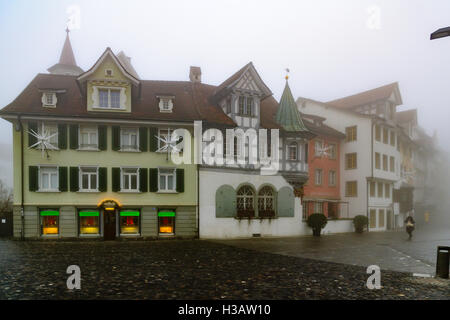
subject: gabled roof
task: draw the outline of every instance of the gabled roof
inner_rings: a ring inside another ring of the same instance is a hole
[[[347,136],[345,134],[327,125],[323,124],[323,121],[327,119],[326,118],[320,117],[313,115],[312,115],[301,113],[303,121],[303,122],[308,129],[309,130],[315,134],[319,136],[323,136],[332,137],[339,139],[343,139]],[[321,124],[317,124],[317,119],[320,123]],[[319,119],[315,118],[320,118],[320,121]]]
[[[265,84],[262,80],[255,68],[252,62],[251,61],[223,82],[217,87],[215,91],[214,96],[218,99],[225,95],[239,82],[246,72],[251,72],[254,77],[255,82],[256,81],[257,85],[263,94],[263,98],[273,95],[271,91]]]
[[[364,105],[390,98],[394,94],[398,105],[402,104],[402,100],[400,94],[398,84],[399,83],[395,82],[387,85],[366,91],[357,94],[334,100],[328,102],[326,103],[335,107],[346,109],[352,109],[358,106]]]
[[[276,113],[275,118],[276,122],[280,125],[287,131],[308,131],[308,130],[303,123],[301,116],[291,92],[290,88],[286,79],[286,84],[282,95],[278,109]]]
[[[82,74],[77,77],[78,81],[82,81],[95,72],[95,70],[99,67],[106,57],[111,57],[116,64],[124,75],[133,83],[136,85],[140,84],[139,83],[139,79],[128,71],[127,69],[114,53],[112,51],[108,46],[105,51],[91,68]]]

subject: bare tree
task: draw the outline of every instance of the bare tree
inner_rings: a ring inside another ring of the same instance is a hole
[[[12,211],[13,197],[13,193],[11,188],[7,187],[5,183],[1,180],[0,181],[0,215],[4,215],[5,213],[10,212]]]

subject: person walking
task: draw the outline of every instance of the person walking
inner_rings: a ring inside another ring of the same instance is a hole
[[[409,216],[405,219],[406,228],[406,232],[407,232],[409,236],[409,240],[411,240],[412,236],[412,232],[414,231],[415,227],[415,221],[411,215],[407,215]]]

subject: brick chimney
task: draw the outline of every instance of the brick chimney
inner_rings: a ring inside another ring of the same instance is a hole
[[[189,78],[191,82],[196,82],[201,83],[201,69],[200,67],[192,66],[190,68]]]

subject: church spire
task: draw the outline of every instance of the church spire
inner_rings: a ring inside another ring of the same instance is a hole
[[[301,118],[300,112],[298,111],[297,106],[293,97],[289,86],[288,81],[289,76],[287,75],[285,76],[286,82],[285,87],[277,110],[275,118],[278,124],[279,124],[287,131],[309,131],[305,126]],[[289,68],[285,70],[289,73]]]
[[[49,72],[53,74],[79,75],[79,74],[83,73],[83,70],[77,66],[74,55],[69,36],[70,29],[66,26],[66,37],[64,45],[60,56],[59,63],[56,64],[48,69]]]

